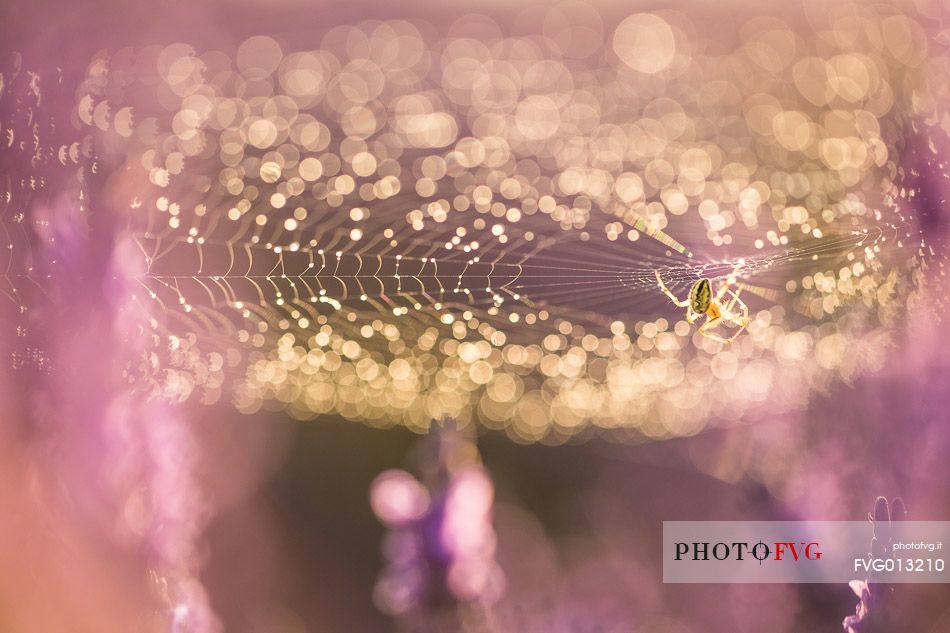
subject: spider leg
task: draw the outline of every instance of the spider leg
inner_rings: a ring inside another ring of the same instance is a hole
[[[748,309],[736,293],[731,293],[733,297],[729,304],[728,309],[724,308],[722,314],[722,319],[738,328],[730,337],[722,339],[723,342],[730,343],[743,332],[750,323],[751,319],[748,314]],[[731,308],[737,302],[740,307],[740,313],[736,314]]]
[[[742,324],[736,332],[731,336],[727,337],[723,337],[716,332],[708,331],[701,327],[699,331],[703,336],[724,344],[729,344],[742,333],[746,326],[746,324]],[[717,324],[722,321],[726,321],[738,325],[740,325],[724,317],[713,321]]]
[[[734,322],[731,322],[739,326],[735,333],[730,336],[726,338],[720,337],[717,335],[716,339],[724,343],[730,343],[741,334],[744,330],[747,324],[745,323],[740,325]]]
[[[722,284],[717,292],[716,299],[721,300],[726,294],[731,292],[731,286],[735,283],[739,273],[745,263],[744,259],[738,260],[730,274],[726,278],[726,279]]]
[[[743,329],[751,321],[749,314],[749,309],[742,299],[738,298],[741,290],[734,292],[730,291],[732,298],[727,307],[727,311],[732,318],[730,320],[737,324],[741,321]],[[737,303],[739,306],[740,315],[734,312],[734,308]]]
[[[734,282],[734,278],[730,276],[721,284],[717,292],[716,296],[716,300],[721,302],[725,295],[732,292],[731,287]]]
[[[682,308],[689,306],[689,300],[680,300],[666,287],[661,278],[659,271],[655,271],[656,279],[660,289],[675,305]]]
[[[742,307],[746,305],[739,299],[739,295],[743,289],[740,286],[736,291],[729,290],[729,293],[732,297],[729,301],[725,306],[726,311],[732,312],[737,302],[742,304]]]
[[[698,330],[698,333],[713,340],[723,343],[727,343],[731,341],[731,339],[726,339],[712,330],[714,328],[722,322],[723,318],[721,316],[713,319],[707,319]]]

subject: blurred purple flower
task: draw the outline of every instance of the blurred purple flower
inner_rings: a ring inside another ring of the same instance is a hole
[[[136,608],[160,611],[155,619],[162,630],[178,633],[216,633],[222,629],[199,577],[201,538],[211,514],[211,503],[202,496],[197,475],[201,454],[191,421],[173,407],[174,401],[152,387],[144,360],[152,349],[139,304],[135,301],[141,264],[124,229],[126,218],[111,206],[109,191],[134,186],[122,168],[124,157],[106,156],[90,137],[72,127],[75,86],[65,83],[62,68],[50,68],[44,55],[16,55],[0,57],[0,117],[9,140],[0,159],[5,178],[3,212],[17,208],[17,234],[7,233],[6,294],[0,313],[0,322],[6,322],[12,299],[17,327],[10,351],[14,371],[4,398],[19,414],[0,421],[11,439],[26,433],[32,439],[26,450],[53,483],[44,491],[52,508],[38,508],[43,515],[59,510],[90,552],[116,570],[132,558],[152,585],[128,583],[115,591],[141,603]],[[125,626],[111,626],[112,615],[88,610],[97,630],[131,630]],[[85,81],[97,85],[107,73],[95,61],[88,66]],[[69,161],[48,148],[73,147]],[[70,630],[90,630],[83,621],[73,621]],[[82,568],[67,570],[78,577],[90,574]],[[35,71],[24,66],[32,58],[40,63]],[[13,138],[31,138],[31,143],[14,143]],[[23,630],[65,630],[39,626]],[[65,605],[50,602],[75,617]],[[27,618],[41,617],[24,609]]]
[[[893,614],[887,608],[894,590],[893,586],[868,580],[853,580],[849,584],[859,599],[854,615],[847,616],[842,624],[846,633],[881,633],[894,630],[892,624]],[[868,515],[872,524],[873,534],[871,541],[871,556],[878,558],[888,557],[892,555],[891,525],[893,521],[903,520],[906,516],[906,511],[901,498],[894,498],[889,506],[886,497],[877,497],[873,512]]]
[[[375,600],[380,609],[391,615],[425,617],[429,614],[462,605],[485,606],[497,600],[503,587],[503,576],[495,559],[496,536],[492,523],[494,487],[484,468],[480,465],[475,445],[454,428],[441,427],[422,442],[421,467],[423,483],[404,470],[389,470],[380,474],[372,483],[370,499],[374,513],[390,530],[382,545],[387,564],[377,582]]]

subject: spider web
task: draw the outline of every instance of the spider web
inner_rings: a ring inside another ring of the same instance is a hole
[[[564,438],[589,425],[629,427],[651,436],[687,433],[709,416],[752,410],[774,384],[796,384],[804,375],[850,374],[852,367],[871,366],[929,263],[941,264],[920,229],[912,190],[894,185],[907,128],[900,110],[869,122],[868,111],[818,108],[782,84],[755,96],[778,123],[764,129],[751,110],[735,121],[729,100],[697,98],[688,79],[631,77],[605,50],[585,62],[565,62],[555,48],[534,47],[531,62],[562,78],[557,85],[529,86],[536,78],[507,39],[476,47],[462,37],[424,45],[416,28],[403,22],[340,27],[367,47],[352,49],[330,37],[321,49],[288,52],[272,37],[245,40],[233,57],[180,44],[101,54],[92,60],[78,91],[74,121],[96,137],[94,166],[104,175],[98,197],[126,224],[118,232],[117,265],[152,350],[130,371],[159,395],[184,399],[198,389],[209,403],[232,391],[239,409],[252,410],[276,399],[298,418],[333,412],[352,418],[422,428],[439,415],[482,421],[522,439]],[[696,338],[657,287],[655,273],[680,297],[697,278],[724,279],[738,264],[737,287],[755,319],[730,349]],[[810,148],[829,155],[817,161],[784,126],[789,112],[841,131]],[[716,60],[690,60],[708,77],[730,81]],[[711,373],[719,389],[714,399],[694,398]],[[422,54],[405,63],[393,51],[402,47]],[[840,157],[847,150],[867,158],[852,165]],[[453,72],[463,66],[476,76],[459,82]],[[523,87],[513,94],[502,89],[510,79]],[[643,98],[626,92],[633,84],[644,86]],[[706,125],[713,114],[730,125]]]

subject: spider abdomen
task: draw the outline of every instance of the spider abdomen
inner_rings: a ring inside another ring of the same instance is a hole
[[[711,284],[709,279],[703,278],[694,283],[690,290],[689,295],[690,308],[697,313],[705,313],[709,307],[711,299]]]

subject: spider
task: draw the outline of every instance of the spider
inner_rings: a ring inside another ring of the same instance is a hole
[[[706,337],[724,343],[731,343],[751,322],[747,306],[739,297],[739,291],[734,291],[730,288],[744,262],[740,261],[713,297],[711,290],[711,281],[707,278],[698,279],[691,287],[687,299],[680,300],[666,287],[661,278],[659,271],[655,271],[657,282],[661,291],[677,306],[686,309],[686,318],[688,323],[693,323],[702,316],[706,315],[706,319],[697,332]],[[730,338],[724,338],[712,330],[722,323],[728,323],[739,328]],[[728,296],[727,303],[722,301]]]

